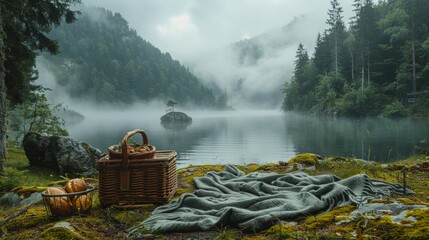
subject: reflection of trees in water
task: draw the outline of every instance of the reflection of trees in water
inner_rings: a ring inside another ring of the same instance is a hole
[[[186,127],[182,129],[183,126],[168,128],[163,125],[164,129],[163,133],[158,140],[158,145],[163,146],[168,146],[169,149],[174,149],[180,155],[178,161],[179,162],[182,160],[189,160],[183,154],[193,149],[196,145],[201,144],[201,140],[209,137],[213,138],[221,133],[215,129],[225,128],[226,121],[213,121],[209,128],[207,123],[193,124],[189,123]],[[192,125],[189,127],[187,126]]]
[[[205,138],[216,138],[220,134],[219,129],[225,129],[226,121],[198,121],[186,126],[175,125],[164,128],[160,123],[159,118],[148,119],[140,118],[133,118],[128,121],[109,119],[105,121],[85,121],[81,124],[73,129],[72,133],[72,137],[79,141],[83,141],[97,148],[106,153],[108,146],[120,143],[127,132],[137,128],[145,130],[149,140],[149,144],[156,146],[157,150],[176,150],[179,155],[192,149],[198,144],[201,144],[201,140]],[[130,142],[142,143],[141,136],[135,135]]]
[[[381,161],[394,160],[408,156],[415,151],[414,147],[420,141],[429,137],[429,128],[426,124],[427,120],[365,118],[367,119],[327,118],[313,117],[287,113],[283,116],[268,116],[262,115],[202,118],[196,118],[191,125],[179,127],[164,128],[161,124],[158,117],[147,118],[121,117],[85,119],[82,123],[73,127],[71,133],[72,138],[85,142],[105,152],[108,146],[120,143],[126,132],[138,128],[145,130],[149,139],[149,143],[156,146],[158,150],[176,150],[182,163],[197,164],[214,163],[213,159],[217,158],[231,163],[286,160],[298,152],[311,152],[326,156],[328,155],[351,156],[364,159],[369,159]],[[141,143],[141,136],[134,136],[135,141]]]
[[[415,153],[415,146],[418,141],[427,138],[429,129],[424,120],[403,119],[371,118],[356,119],[344,118],[326,118],[300,115],[296,114],[287,114],[285,123],[287,134],[290,135],[298,152],[313,152],[324,155],[334,155],[351,156],[359,158],[381,161],[397,160]]]
[[[186,129],[191,123],[192,125],[192,121],[161,121],[161,124],[165,129],[178,130],[178,131]]]

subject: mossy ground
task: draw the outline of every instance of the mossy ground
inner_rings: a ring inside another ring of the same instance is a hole
[[[0,194],[5,192],[17,186],[46,186],[53,181],[62,179],[62,176],[60,176],[54,172],[41,168],[29,167],[28,161],[22,148],[14,146],[8,146],[7,158],[5,167],[4,171],[0,176]]]
[[[429,239],[429,209],[418,209],[410,210],[407,214],[407,218],[399,223],[393,221],[391,216],[381,216],[371,213],[352,215],[350,214],[357,207],[350,205],[335,208],[329,212],[297,219],[293,222],[281,222],[262,232],[249,234],[235,229],[224,228],[202,233],[174,233],[166,235],[147,233],[144,238],[151,239],[182,239],[196,237],[200,239],[258,239],[263,240],[286,239]],[[35,204],[22,214],[1,226],[1,235],[3,239],[124,239],[127,235],[127,229],[147,218],[156,206],[148,204],[142,207],[130,209],[104,208],[99,203],[97,194],[95,194],[92,210],[89,215],[76,216],[60,219],[51,218],[47,213],[42,203]],[[372,162],[367,162],[341,157],[322,158],[313,154],[304,154],[295,156],[289,163],[275,163],[259,165],[254,164],[237,167],[244,172],[248,173],[257,171],[262,172],[273,172],[284,173],[297,170],[297,164],[304,165],[303,170],[312,175],[325,174],[334,174],[343,178],[362,173],[368,174],[370,177],[396,183],[403,184],[405,170],[407,186],[417,193],[413,196],[398,196],[388,199],[375,199],[371,203],[387,203],[399,202],[410,205],[415,204],[428,205],[429,189],[426,185],[429,181],[429,169],[425,169],[426,156],[418,156],[386,166]],[[24,179],[9,180],[0,182],[1,186],[8,191],[12,190],[23,196],[27,196],[33,192],[38,192],[51,185],[64,185],[66,180],[62,176],[48,175],[39,169],[31,169],[23,162],[25,157],[20,149],[12,149],[14,155],[8,155],[18,158],[18,163],[11,161],[6,164],[6,169],[26,172],[17,176]],[[210,171],[223,171],[224,165],[205,165],[203,166],[191,166],[178,170],[179,189],[175,196],[176,199],[183,193],[188,193],[194,191],[193,179],[204,175]],[[0,222],[23,209],[23,208],[0,209]],[[59,221],[67,221],[76,231],[70,231],[64,228],[53,227]],[[96,187],[98,179],[84,179]],[[28,181],[27,176],[37,176],[38,181]],[[1,177],[6,178],[10,176],[7,170]],[[311,168],[307,166],[316,166]]]

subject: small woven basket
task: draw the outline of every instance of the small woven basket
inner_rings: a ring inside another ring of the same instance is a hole
[[[71,193],[57,194],[46,194],[46,191],[41,193],[47,214],[55,218],[62,217],[66,217],[74,215],[78,215],[87,214],[91,211],[92,205],[93,194],[96,188],[91,186],[84,191]]]
[[[113,145],[108,148],[108,151],[110,159],[119,159],[123,158],[123,155],[127,155],[128,159],[148,159],[153,158],[156,150],[155,146],[148,144],[148,138],[143,130],[136,129],[127,133],[124,137],[120,146],[116,145]],[[143,145],[128,144],[128,140],[134,135],[140,133],[143,139]],[[138,151],[129,152],[129,148]],[[141,153],[138,149],[145,149]]]

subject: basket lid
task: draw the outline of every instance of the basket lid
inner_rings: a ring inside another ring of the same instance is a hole
[[[144,162],[162,162],[169,161],[174,158],[177,157],[177,152],[173,150],[164,150],[160,151],[156,151],[152,159],[130,159],[131,164],[135,163]],[[122,163],[122,159],[114,158],[109,157],[109,155],[104,155],[104,156],[100,158],[97,162],[99,163],[97,164],[120,164]]]

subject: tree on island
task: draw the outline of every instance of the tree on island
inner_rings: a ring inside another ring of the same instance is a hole
[[[167,112],[174,112],[174,106],[178,104],[176,101],[172,100],[168,100],[167,105],[168,109],[167,107]]]
[[[167,105],[166,114],[161,117],[161,122],[172,122],[177,121],[181,122],[181,121],[185,122],[189,122],[192,121],[192,118],[182,112],[175,112],[174,107],[174,106],[178,104],[176,101],[172,100],[168,100]],[[167,128],[170,128],[170,126],[167,126]]]
[[[79,12],[70,9],[72,4],[80,3],[80,0],[23,0],[5,1],[1,0],[0,3],[0,172],[3,172],[7,145],[6,139],[7,127],[8,105],[14,106],[16,104],[22,103],[36,87],[32,83],[37,77],[37,73],[34,69],[36,56],[36,51],[46,51],[52,54],[58,53],[59,46],[56,41],[48,38],[46,34],[50,32],[52,27],[60,25],[63,21],[70,23],[76,20],[76,17]]]

